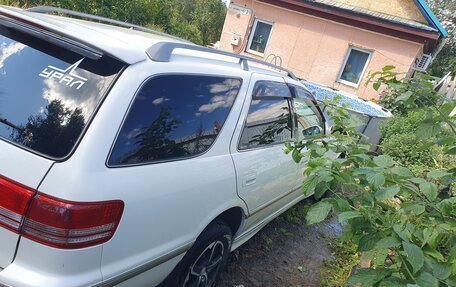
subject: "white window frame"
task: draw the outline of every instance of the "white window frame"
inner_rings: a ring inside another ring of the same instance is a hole
[[[248,44],[246,50],[246,52],[259,56],[263,56],[266,54],[265,53],[261,53],[257,51],[250,49],[256,30],[258,22],[260,22],[271,26],[271,31],[270,31],[268,39],[266,41],[265,52],[266,52],[267,49],[269,44],[269,41],[271,38],[274,26],[274,23],[268,21],[255,18],[254,24],[250,34]]]
[[[362,80],[371,60],[373,53],[373,51],[359,48],[352,46],[350,46],[346,55],[345,59],[338,76],[337,78],[337,82],[342,83],[342,84],[357,88],[359,87]],[[346,66],[349,58],[353,50],[354,50],[369,54],[368,58],[360,75],[358,82],[356,83],[344,80],[341,78],[345,69]]]

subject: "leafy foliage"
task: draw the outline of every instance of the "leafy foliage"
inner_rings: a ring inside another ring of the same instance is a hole
[[[431,0],[427,1],[437,17],[441,22],[449,33],[449,37],[446,39],[446,43],[437,57],[433,62],[429,70],[430,74],[436,76],[441,77],[450,72],[450,73],[455,74],[456,70],[456,1],[452,0]]]
[[[418,74],[412,78],[405,78],[403,74],[398,73],[394,71],[395,66],[387,66],[378,72],[370,73],[367,84],[372,83],[375,90],[379,90],[382,85],[386,85],[387,87],[380,100],[380,104],[395,114],[405,115],[410,111],[419,108],[433,106],[442,100],[442,96],[435,93],[433,85],[431,82],[432,78],[428,75],[424,74]]]
[[[218,41],[223,27],[226,11],[226,6],[222,1],[218,0],[136,0],[132,1],[116,0],[103,0],[99,1],[87,0],[0,0],[0,4],[5,5],[12,5],[24,8],[41,5],[54,6],[68,9],[102,16],[132,23],[144,26],[148,26],[168,33],[176,35],[202,45],[206,45]]]
[[[383,138],[381,146],[382,152],[390,156],[396,161],[402,165],[407,167],[416,175],[421,175],[435,168],[442,168],[451,166],[456,167],[456,160],[446,155],[443,148],[435,143],[438,137],[444,137],[450,135],[443,130],[436,136],[424,137],[419,137],[417,133],[419,129],[426,121],[428,111],[421,109],[410,111],[407,115],[400,115],[392,118],[388,122],[382,129],[383,134]],[[431,113],[431,117],[437,114]]]
[[[389,155],[373,155],[369,153],[369,146],[358,140],[362,135],[356,130],[348,113],[340,108],[334,108],[329,112],[335,123],[331,137],[311,136],[304,140],[287,143],[285,152],[293,155],[293,159],[298,162],[303,158],[307,158],[303,189],[306,195],[314,194],[315,198],[319,200],[309,211],[306,219],[309,224],[317,223],[325,219],[331,211],[339,212],[339,221],[348,223],[343,239],[354,242],[364,257],[372,262],[371,268],[356,270],[345,284],[349,286],[437,286],[441,285],[456,286],[456,196],[447,190],[449,186],[456,178],[456,169],[441,168],[432,170],[420,177],[416,177],[413,172]],[[455,122],[448,111],[455,107],[454,102],[436,105],[433,101],[424,106],[424,94],[429,93],[433,100],[438,97],[430,92],[428,79],[424,78],[417,80],[399,80],[391,65],[371,78],[377,89],[386,84],[390,90],[400,89],[402,93],[395,93],[395,97],[390,97],[397,107],[396,113],[406,115],[412,109],[420,107],[426,115],[422,123],[408,123],[416,126],[414,132],[418,139],[433,137],[434,143],[440,145],[443,152],[450,152],[456,143]],[[333,193],[334,197],[321,199],[321,192],[316,192],[321,185]],[[343,157],[334,158],[334,154],[343,154]]]

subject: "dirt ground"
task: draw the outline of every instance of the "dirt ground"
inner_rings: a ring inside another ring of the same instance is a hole
[[[261,231],[232,254],[225,269],[220,278],[219,287],[255,287],[259,286],[288,287],[320,286],[320,270],[323,266],[323,260],[330,259],[331,253],[324,238],[339,236],[342,231],[341,225],[337,222],[337,218],[333,218],[321,224],[310,226],[305,226],[302,212],[297,215],[296,208],[304,208],[309,204],[305,202],[300,204],[292,210],[270,223]]]

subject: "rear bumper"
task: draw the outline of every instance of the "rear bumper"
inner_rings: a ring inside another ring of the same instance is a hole
[[[14,261],[10,264],[0,271],[0,286],[4,285],[10,287],[39,287],[43,286],[50,287],[63,287],[61,286],[84,287],[94,285],[102,281],[101,266],[102,246],[76,250],[62,250],[42,245],[25,238],[21,238]]]
[[[4,269],[0,269],[0,287],[60,287],[64,286],[73,287],[83,287],[92,286],[96,287],[117,286],[133,287],[134,286],[155,286],[162,282],[184,256],[187,250],[191,247],[192,243],[187,244],[153,260],[149,261],[131,269],[114,273],[111,278],[106,274],[102,277],[101,266],[101,246],[93,248],[81,249],[72,251],[55,249],[38,244],[25,238],[22,238],[15,261]]]
[[[91,286],[96,284],[100,278],[94,278],[93,274],[81,274],[73,276],[55,276],[55,274],[44,273],[40,273],[33,270],[26,269],[13,263],[9,266],[0,272],[0,287],[31,287],[46,286],[50,287],[73,286]]]

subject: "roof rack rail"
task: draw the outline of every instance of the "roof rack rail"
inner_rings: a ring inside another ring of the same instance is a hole
[[[189,41],[176,36],[171,35],[149,28],[130,23],[99,16],[70,10],[56,7],[48,6],[37,6],[27,9],[26,11],[30,12],[46,14],[51,13],[56,13],[88,19],[116,25],[122,27],[158,35],[189,43],[192,43]]]
[[[172,54],[176,49],[183,49],[196,51],[203,52],[220,55],[239,59],[239,63],[244,71],[248,71],[249,67],[248,62],[252,62],[256,63],[276,69],[281,71],[286,72],[289,77],[295,80],[299,80],[292,71],[265,61],[257,59],[242,55],[232,53],[228,52],[190,44],[171,42],[160,42],[155,44],[148,48],[146,52],[150,59],[157,62],[169,62]]]

